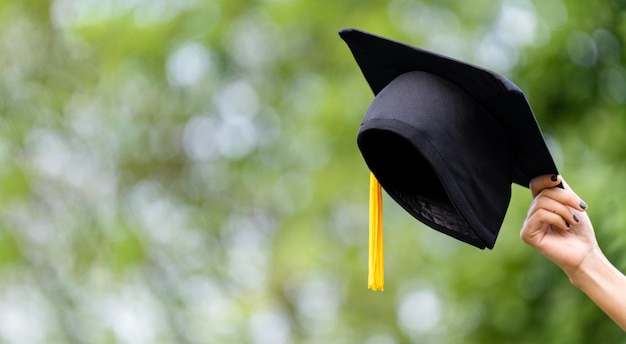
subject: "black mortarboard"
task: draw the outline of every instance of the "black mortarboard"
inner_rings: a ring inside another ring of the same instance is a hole
[[[530,180],[536,176],[558,172],[529,104],[521,90],[503,76],[488,70],[451,58],[356,29],[344,29],[338,33],[349,47],[365,78],[376,96],[366,113],[357,136],[358,146],[373,177],[393,199],[415,218],[434,229],[479,248],[493,248],[510,201],[512,182],[528,188]],[[380,213],[375,221],[380,224]]]

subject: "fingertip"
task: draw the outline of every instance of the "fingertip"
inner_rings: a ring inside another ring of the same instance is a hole
[[[548,175],[543,175],[535,177],[530,181],[529,186],[531,193],[533,197],[537,196],[541,191],[545,189],[554,187],[561,184],[562,179],[560,175],[556,174],[546,174]]]
[[[583,211],[587,211],[588,206],[586,202],[584,200],[580,199],[578,195],[573,191],[569,185],[565,180],[561,178],[561,183],[564,189],[572,192],[575,198],[574,198],[570,204],[573,208],[576,208],[576,199],[578,203],[578,210]]]
[[[553,174],[555,175],[551,175],[550,180],[552,187],[558,187],[563,188],[564,186],[565,181],[561,175],[559,174]]]

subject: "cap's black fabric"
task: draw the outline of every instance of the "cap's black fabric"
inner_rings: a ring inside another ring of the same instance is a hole
[[[357,137],[358,145],[368,166],[388,194],[409,213],[432,228],[480,248],[493,248],[510,201],[511,183],[515,182],[526,187],[531,179],[541,174],[558,174],[557,170],[528,102],[519,88],[499,74],[447,57],[355,29],[340,30],[340,35],[348,45],[376,97],[367,112]]]

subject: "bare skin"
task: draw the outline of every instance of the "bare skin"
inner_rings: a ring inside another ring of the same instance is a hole
[[[530,207],[520,235],[523,241],[533,247],[560,267],[569,278],[572,284],[580,289],[626,332],[626,276],[614,267],[608,260],[601,250],[597,242],[592,224],[586,212],[586,205],[560,176],[545,175],[534,178],[530,183],[531,193],[534,199]],[[562,183],[564,188],[554,187]]]

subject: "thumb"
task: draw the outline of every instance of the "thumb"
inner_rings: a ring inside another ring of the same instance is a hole
[[[529,186],[533,198],[535,198],[542,190],[553,187],[558,186],[563,180],[560,175],[552,174],[548,174],[546,175],[542,175],[534,178],[530,181]]]

